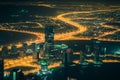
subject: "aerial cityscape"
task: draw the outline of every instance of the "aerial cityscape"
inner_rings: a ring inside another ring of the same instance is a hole
[[[17,2],[13,0],[13,1],[4,2],[4,1],[0,3],[0,11],[1,9],[0,18],[0,37],[1,35],[0,42],[0,76],[0,80],[119,80],[120,78],[118,76],[120,64],[119,65],[120,59],[120,3],[108,3],[93,1],[64,1],[66,2],[53,0],[54,1],[25,1]]]

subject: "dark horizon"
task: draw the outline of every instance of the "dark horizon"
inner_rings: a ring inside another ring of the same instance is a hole
[[[62,1],[62,2],[66,1],[64,2],[69,1],[77,1],[86,2],[86,1],[90,2],[94,1],[95,2],[112,2],[110,1],[115,2],[120,2],[120,0],[4,0],[0,0],[0,2],[7,2],[5,1],[10,2],[12,1],[13,3],[14,1],[19,2],[26,1],[24,2],[28,2],[31,1],[29,2],[33,1],[31,2],[42,1],[47,1],[51,2],[52,1],[56,1],[61,2]]]

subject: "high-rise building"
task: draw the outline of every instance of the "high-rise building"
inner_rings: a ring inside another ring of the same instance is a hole
[[[66,49],[63,53],[64,56],[62,57],[64,57],[63,60],[64,67],[67,67],[73,63],[73,50],[71,48],[67,48],[69,49]]]
[[[101,53],[100,54],[105,56],[107,48],[108,47],[102,47],[101,49]]]
[[[30,47],[33,51],[34,52],[35,52],[35,48],[36,44],[34,43],[32,43]]]
[[[54,47],[54,26],[53,25],[49,25],[49,24],[45,26],[45,43],[47,46],[48,50],[48,54],[50,54],[51,56],[52,52],[52,51]]]
[[[24,42],[22,45],[23,52],[24,51],[26,51],[28,47],[27,43]]]
[[[67,62],[68,64],[72,64],[73,62],[73,50],[70,48],[69,47],[66,51],[67,57]]]
[[[48,63],[46,59],[41,59],[43,60],[39,61],[40,63],[39,64],[41,65],[41,69],[40,70],[37,74],[39,78],[39,80],[53,80],[52,77],[52,70],[48,69]]]
[[[45,28],[45,42],[48,42],[50,44],[54,44],[54,28],[53,30],[54,26],[52,25],[46,25]]]
[[[11,52],[10,50],[11,54],[17,54],[17,50],[18,51],[16,46],[14,45],[12,45],[11,50]]]
[[[91,53],[91,49],[90,51],[91,47],[89,45],[85,45],[85,53],[86,55],[90,55]]]
[[[100,46],[101,42],[99,40],[95,39],[91,41],[93,42],[93,47],[94,59],[94,63],[97,64],[101,64],[100,55],[99,57],[100,53]]]

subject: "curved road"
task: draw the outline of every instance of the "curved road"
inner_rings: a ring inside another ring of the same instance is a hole
[[[87,26],[80,25],[80,24],[71,20],[76,19],[74,18],[69,18],[63,17],[71,14],[73,15],[74,13],[74,15],[77,14],[87,14],[85,13],[89,14],[95,12],[99,13],[97,12],[101,13],[99,12],[103,13],[101,12],[110,12],[114,10],[120,10],[120,9],[111,9],[109,10],[103,10],[89,11],[76,12],[72,12],[64,13],[60,15],[59,15],[55,18],[57,19],[71,25],[77,28],[78,28],[78,30],[71,32],[67,32],[69,33],[55,35],[55,40],[77,40],[75,39],[80,40],[89,40],[93,37],[87,38],[81,38],[83,37],[79,38],[74,36],[74,35],[86,32],[88,30]],[[112,32],[113,31],[109,32],[106,32],[101,35],[100,35],[94,38],[105,41],[117,41],[118,42],[119,41],[120,43],[120,40],[116,40],[108,39],[100,38],[107,35],[114,34],[116,32],[120,31],[120,29],[118,28],[113,27],[105,25],[101,24],[100,25],[104,28],[107,26],[107,28],[111,28],[116,29],[116,30]],[[85,18],[86,20],[91,18]],[[84,18],[80,18],[78,19],[82,19]]]

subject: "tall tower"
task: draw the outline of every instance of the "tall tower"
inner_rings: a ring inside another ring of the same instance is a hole
[[[48,55],[49,53],[51,56],[52,52],[52,51],[54,47],[54,26],[50,24],[47,24],[45,27],[45,42],[47,46],[48,51]]]
[[[94,63],[97,64],[101,64],[102,62],[100,59],[99,54],[100,56],[100,46],[101,42],[99,40],[95,39],[92,40],[93,46],[94,51],[93,49],[94,55]]]
[[[53,45],[54,43],[54,28],[53,30],[54,26],[53,25],[49,25],[49,24],[45,26],[45,42],[48,42],[48,44]]]

